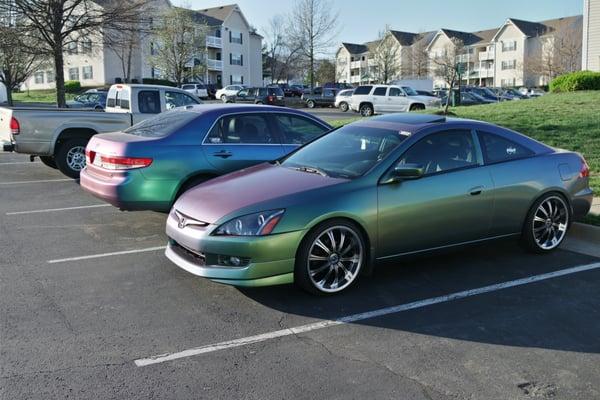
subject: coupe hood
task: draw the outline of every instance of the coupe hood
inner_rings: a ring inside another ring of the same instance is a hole
[[[348,180],[321,176],[265,163],[229,174],[209,181],[194,188],[183,194],[175,204],[174,208],[184,214],[207,223],[213,223],[225,216],[237,210],[254,204],[292,194],[346,182]]]

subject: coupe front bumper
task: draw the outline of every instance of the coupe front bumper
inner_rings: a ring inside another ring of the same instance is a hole
[[[169,260],[181,268],[191,273],[217,282],[239,286],[265,286],[292,283],[296,251],[305,231],[297,231],[265,236],[247,236],[243,237],[219,236],[209,235],[217,227],[213,225],[203,226],[190,225],[180,228],[179,222],[172,212],[167,219],[166,231],[169,241],[165,254]],[[230,257],[237,257],[247,261],[241,266],[227,266],[222,264],[221,260]]]

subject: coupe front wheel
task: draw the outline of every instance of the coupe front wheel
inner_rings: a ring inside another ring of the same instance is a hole
[[[534,203],[527,216],[522,233],[522,240],[526,248],[530,251],[537,253],[546,253],[555,249],[561,244],[565,237],[570,221],[570,209],[563,197],[556,194],[549,194],[544,196]]]
[[[348,221],[339,221],[333,220],[316,227],[303,241],[299,250],[294,272],[294,282],[308,292],[321,295],[331,295],[345,290],[355,282],[366,261],[366,246],[360,230],[352,223]]]

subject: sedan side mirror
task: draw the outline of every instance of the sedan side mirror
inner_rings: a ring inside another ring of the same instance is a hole
[[[416,164],[411,163],[407,164],[399,164],[393,169],[382,179],[381,184],[388,184],[400,182],[406,180],[413,180],[421,178],[424,174],[424,167],[420,164]]]

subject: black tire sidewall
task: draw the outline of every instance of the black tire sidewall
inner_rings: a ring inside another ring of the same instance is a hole
[[[346,112],[348,111],[349,107],[347,103],[344,102],[340,104],[340,107],[341,111]]]
[[[360,112],[361,116],[366,117],[372,116],[374,112],[373,107],[369,105],[364,105],[360,107]],[[365,112],[366,110],[369,109],[370,111],[368,115],[367,116]],[[363,111],[364,109],[365,111]]]
[[[333,219],[324,222],[311,229],[301,242],[297,251],[294,269],[294,284],[306,291],[312,294],[322,296],[330,296],[345,292],[355,285],[359,279],[362,271],[366,268],[366,264],[368,261],[368,248],[365,239],[361,230],[356,223],[343,219]],[[341,291],[332,293],[319,290],[313,283],[309,276],[308,270],[306,267],[311,245],[323,231],[334,226],[344,226],[353,230],[357,235],[363,247],[363,258],[361,265],[353,282]]]
[[[56,152],[54,158],[58,169],[65,175],[71,178],[75,179],[79,178],[80,171],[75,171],[70,168],[67,162],[66,157],[70,149],[81,146],[85,148],[89,140],[90,139],[84,138],[72,138],[74,139],[69,139],[60,145],[59,149]]]
[[[49,167],[54,169],[58,169],[58,168],[55,161],[53,157],[49,156],[40,156],[40,161],[45,165]]]
[[[307,103],[307,107],[313,109],[311,108],[315,108],[316,105],[315,104],[313,101],[308,101]]]

